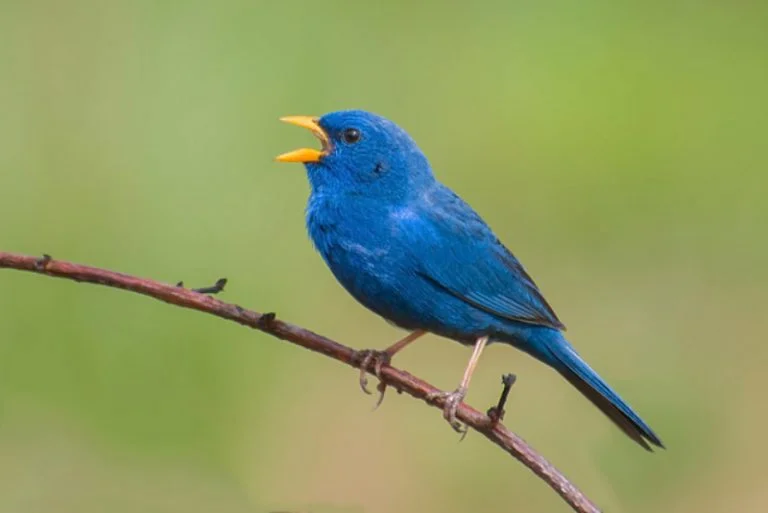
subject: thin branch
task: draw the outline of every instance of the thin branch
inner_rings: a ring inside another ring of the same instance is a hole
[[[205,312],[256,329],[359,369],[363,359],[359,353],[353,349],[305,329],[276,319],[274,313],[262,314],[223,302],[208,295],[181,287],[111,271],[53,259],[49,256],[38,257],[0,252],[0,268],[9,268],[131,291],[141,294],[181,307]],[[543,480],[554,490],[576,511],[582,513],[595,513],[601,510],[593,503],[561,473],[523,440],[500,423],[463,403],[457,411],[457,418],[517,459]],[[381,377],[386,384],[442,410],[444,399],[427,400],[427,396],[437,390],[434,386],[404,371],[387,365],[382,368]],[[219,286],[207,291],[218,292],[224,285],[220,280]]]

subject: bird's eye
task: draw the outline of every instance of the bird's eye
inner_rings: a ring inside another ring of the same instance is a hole
[[[353,144],[357,143],[360,139],[361,135],[359,130],[352,128],[348,128],[343,131],[342,136],[345,143],[349,144]]]

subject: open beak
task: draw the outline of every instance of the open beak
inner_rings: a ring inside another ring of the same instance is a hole
[[[280,118],[281,121],[308,129],[321,141],[322,150],[303,148],[282,154],[276,157],[276,160],[280,162],[299,162],[303,163],[318,162],[321,158],[327,154],[330,148],[330,141],[327,135],[322,128],[318,125],[319,118],[307,116],[289,116]]]

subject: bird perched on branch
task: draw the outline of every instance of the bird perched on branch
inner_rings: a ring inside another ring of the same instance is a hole
[[[614,422],[629,437],[646,449],[663,444],[648,425],[589,367],[563,335],[564,326],[523,267],[474,210],[434,176],[428,160],[408,134],[391,121],[362,110],[332,112],[321,117],[291,116],[281,120],[310,130],[321,141],[321,150],[304,148],[277,156],[277,161],[304,163],[312,190],[305,215],[309,236],[337,279],[362,305],[411,333],[383,351],[366,351],[361,373],[361,386],[365,389],[365,369],[372,365],[377,373],[397,352],[429,332],[472,346],[473,352],[457,390],[443,394],[445,419],[459,432],[463,428],[456,420],[456,410],[464,398],[479,358],[486,344],[500,342],[514,346],[556,370]]]

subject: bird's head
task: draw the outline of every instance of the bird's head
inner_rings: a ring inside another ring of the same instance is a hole
[[[321,142],[321,150],[304,148],[280,155],[276,159],[281,162],[304,162],[313,191],[367,196],[392,199],[404,199],[429,184],[433,179],[428,161],[412,139],[405,131],[387,119],[368,112],[357,110],[332,112],[321,117],[295,116],[280,118],[285,122],[309,129]]]

